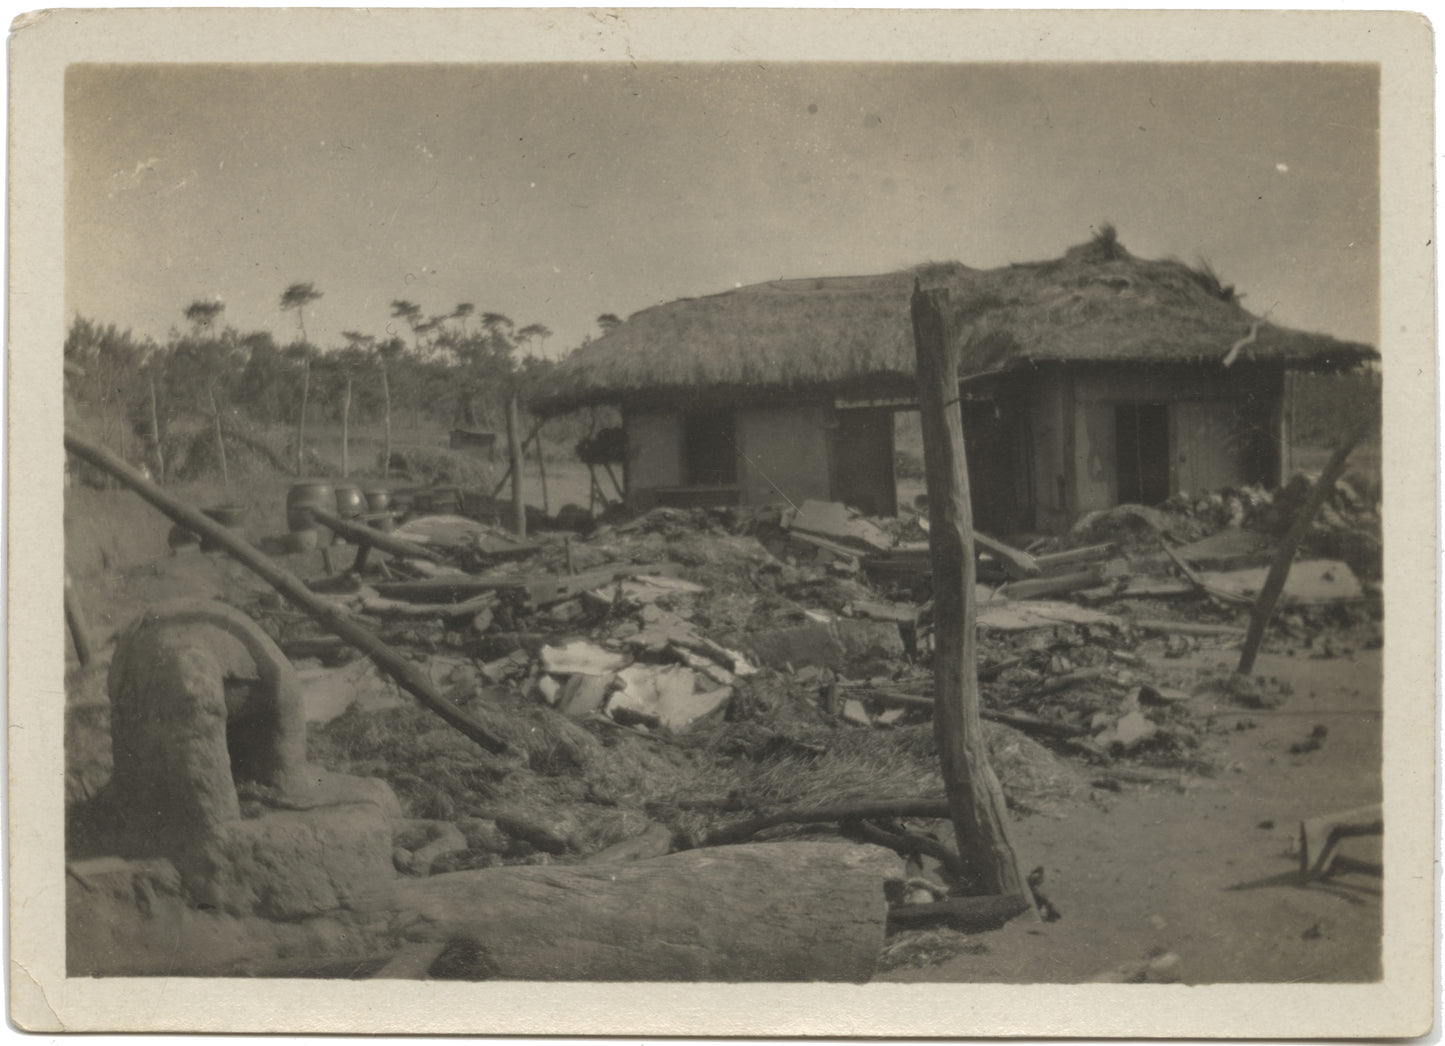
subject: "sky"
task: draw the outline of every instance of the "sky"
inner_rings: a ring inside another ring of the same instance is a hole
[[[982,268],[1055,257],[1109,221],[1134,255],[1208,262],[1251,311],[1284,325],[1379,344],[1378,74],[1372,65],[725,63],[442,65],[71,65],[66,76],[66,309],[162,340],[192,300],[221,300],[226,324],[292,338],[296,319],[278,308],[285,286],[307,280],[325,295],[304,313],[309,340],[326,347],[342,344],[341,332],[402,333],[388,303],[407,298],[437,316],[464,302],[554,332],[540,350],[554,357],[598,333],[596,317],[778,278],[878,273],[946,259]]]

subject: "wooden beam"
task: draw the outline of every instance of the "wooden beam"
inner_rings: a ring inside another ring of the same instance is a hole
[[[1311,489],[1290,528],[1281,542],[1252,612],[1250,624],[1236,672],[1242,675],[1251,674],[1269,620],[1281,594],[1296,552],[1308,532],[1316,514],[1343,474],[1349,455],[1374,423],[1373,417],[1367,417],[1347,433],[1329,460],[1319,479]]]
[[[988,760],[980,716],[974,598],[976,577],[969,483],[958,393],[957,366],[952,347],[949,299],[947,290],[922,291],[916,281],[911,306],[930,525],[930,547],[935,598],[934,655],[934,729],[961,862],[983,893],[1029,896],[1027,883],[1006,833],[1004,795]]]
[[[415,663],[402,656],[348,616],[341,608],[313,593],[299,578],[277,565],[235,533],[165,492],[107,449],[94,445],[67,430],[63,436],[66,450],[117,479],[170,518],[215,544],[263,579],[297,607],[367,655],[383,673],[394,680],[440,718],[492,753],[507,752],[508,743],[484,724],[445,698]]]
[[[420,545],[391,536],[368,526],[344,519],[326,510],[309,505],[303,507],[321,524],[332,529],[347,540],[363,548],[374,548],[398,557],[420,559],[432,562],[441,562],[437,554]]]

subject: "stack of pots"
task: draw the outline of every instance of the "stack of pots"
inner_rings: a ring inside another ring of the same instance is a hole
[[[308,509],[314,507],[327,511],[333,511],[338,507],[336,490],[330,482],[323,480],[303,480],[292,485],[287,496],[287,519],[293,545],[298,550],[316,547],[327,547],[333,538],[330,530],[319,526]]]

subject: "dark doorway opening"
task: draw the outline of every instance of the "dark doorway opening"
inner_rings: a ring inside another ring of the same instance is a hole
[[[733,485],[737,483],[738,477],[734,419],[730,412],[703,412],[686,414],[684,424],[684,455],[685,481],[688,485],[699,486]]]
[[[1117,502],[1156,505],[1169,497],[1169,421],[1167,404],[1127,403],[1115,407]]]

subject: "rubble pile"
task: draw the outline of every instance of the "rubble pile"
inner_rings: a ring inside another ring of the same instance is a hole
[[[314,580],[312,588],[425,665],[432,682],[455,704],[497,726],[513,751],[493,756],[414,705],[348,648],[269,598],[249,609],[301,668],[315,761],[388,780],[409,815],[433,826],[396,857],[408,874],[501,864],[566,862],[652,834],[659,851],[690,846],[764,808],[943,793],[930,729],[932,624],[926,517],[868,520],[838,504],[808,502],[794,508],[744,511],[663,508],[577,536],[548,534],[527,543],[465,516],[420,516],[390,535],[428,549],[431,558],[361,555],[352,569]],[[991,756],[1011,807],[1022,812],[1048,811],[1094,784],[1152,780],[1150,773],[1215,772],[1210,732],[1231,728],[1199,713],[1193,655],[1240,640],[1271,537],[1238,524],[1266,518],[1269,495],[1245,490],[1151,509],[1128,505],[1087,517],[1068,535],[1019,550],[980,534],[976,607],[980,685]],[[1274,636],[1317,657],[1343,653],[1370,640],[1338,637],[1370,601],[1347,564],[1327,561],[1295,570]],[[785,824],[771,835],[811,830]]]

